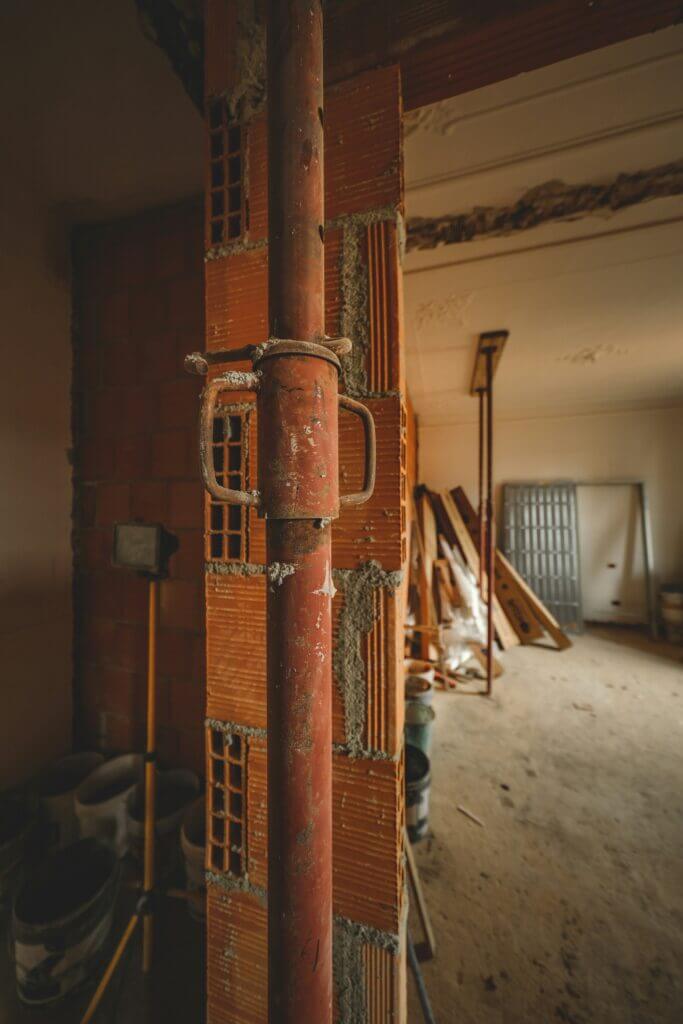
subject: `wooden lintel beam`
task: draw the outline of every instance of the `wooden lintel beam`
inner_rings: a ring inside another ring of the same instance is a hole
[[[338,0],[325,6],[325,82],[332,85],[376,66],[400,63],[404,111],[410,111],[568,58],[676,24],[680,18],[680,0],[600,0],[594,3],[581,0],[374,0]],[[246,87],[250,102],[261,102],[264,91],[257,66],[264,56],[263,21],[259,14],[261,3],[254,4],[251,17],[237,0],[204,0],[212,9],[212,24],[222,24],[223,32],[206,39],[206,95],[242,95]]]

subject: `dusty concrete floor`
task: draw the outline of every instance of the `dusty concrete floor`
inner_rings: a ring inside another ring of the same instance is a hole
[[[438,1024],[681,1024],[683,1014],[683,649],[651,644],[630,631],[615,628],[592,630],[564,654],[537,648],[516,649],[504,655],[505,675],[497,685],[494,700],[439,693],[432,765],[431,835],[417,847],[417,858],[439,945],[436,961],[422,965]],[[410,1024],[423,1021],[412,982],[409,978]],[[484,821],[482,828],[456,810],[460,803]]]

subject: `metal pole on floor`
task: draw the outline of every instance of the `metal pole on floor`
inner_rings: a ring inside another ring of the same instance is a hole
[[[494,346],[483,349],[486,362],[486,563],[487,585],[487,671],[486,693],[489,697],[492,693],[494,669],[494,652],[493,601],[495,590],[495,535],[493,493],[493,356],[496,350]]]
[[[484,526],[485,522],[484,507],[484,411],[485,389],[479,388],[477,393],[478,397],[478,503],[479,529],[479,588],[480,594],[483,599],[483,586],[485,555],[485,531]]]

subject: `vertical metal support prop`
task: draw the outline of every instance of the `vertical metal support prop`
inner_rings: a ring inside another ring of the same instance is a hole
[[[332,1019],[332,774],[331,529],[324,502],[286,518],[265,500],[268,566],[283,566],[282,578],[269,583],[267,611],[268,675],[268,923],[269,1021],[273,1024],[329,1023]],[[324,339],[323,29],[321,4],[315,0],[269,0],[268,44],[269,246],[269,317],[271,337],[319,343]],[[262,394],[277,390],[276,404],[260,402],[259,442],[279,491],[295,502],[302,476],[311,472],[335,486],[338,476],[337,371],[318,357],[301,355],[262,360]],[[277,406],[279,423],[264,418]],[[282,439],[275,453],[266,438]],[[305,452],[296,466],[295,445]]]
[[[478,397],[478,503],[479,529],[479,591],[483,598],[483,588],[485,553],[485,526],[484,503],[484,410],[485,390],[481,388],[477,391]]]
[[[193,354],[185,361],[190,372],[206,373],[210,363],[253,355],[254,373],[228,371],[210,380],[203,393],[200,417],[200,464],[206,488],[215,500],[256,507],[266,520],[267,563],[268,887],[268,999],[270,1024],[332,1024],[332,603],[331,523],[343,506],[367,502],[374,489],[376,454],[374,422],[368,408],[338,392],[339,355],[350,350],[349,340],[324,338],[323,37],[320,0],[268,0],[269,291],[270,343],[233,352]],[[257,392],[259,491],[237,491],[218,484],[211,448],[213,418],[220,391]],[[338,419],[340,406],[361,419],[365,441],[364,483],[361,492],[339,496]]]
[[[486,348],[484,352],[486,361],[486,564],[487,586],[487,672],[486,693],[489,697],[492,693],[494,669],[494,656],[493,649],[494,637],[493,614],[493,601],[495,590],[495,546],[496,548],[493,496],[493,362],[494,348]],[[482,523],[482,533],[484,528]]]

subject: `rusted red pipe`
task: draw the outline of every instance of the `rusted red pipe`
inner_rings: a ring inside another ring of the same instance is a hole
[[[479,532],[478,536],[479,558],[479,588],[480,594],[483,598],[483,586],[485,559],[485,529],[484,500],[484,411],[485,389],[478,388],[478,399],[478,520]]]
[[[269,575],[267,609],[268,677],[268,918],[269,1024],[330,1024],[332,1017],[332,745],[331,519],[338,514],[338,363],[332,353],[328,359],[319,344],[324,338],[323,30],[321,4],[315,0],[268,0],[269,271],[270,337],[312,344],[277,346],[258,363],[262,375],[259,398],[259,462],[269,470],[262,482],[262,504],[265,511]]]
[[[486,362],[486,563],[487,585],[487,673],[486,694],[491,696],[493,685],[493,659],[494,630],[493,619],[493,602],[495,591],[495,535],[493,493],[493,363],[494,347],[486,347],[484,351]]]

